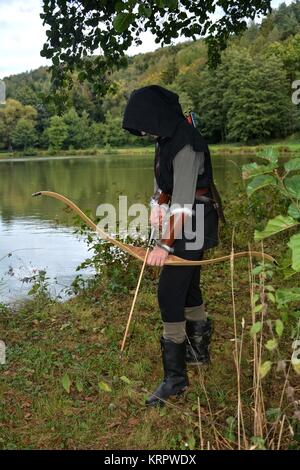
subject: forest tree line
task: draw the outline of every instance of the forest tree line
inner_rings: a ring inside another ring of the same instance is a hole
[[[81,84],[75,72],[73,78],[73,86],[68,92],[68,104],[63,114],[56,105],[43,99],[50,89],[50,75],[46,67],[6,78],[7,97],[6,104],[0,107],[0,149],[9,150],[47,149],[51,152],[57,152],[61,149],[72,149],[129,146],[147,144],[147,140],[137,138],[122,130],[122,113],[131,90],[150,84],[160,84],[178,93],[184,111],[193,110],[197,116],[197,126],[210,143],[230,143],[255,144],[288,137],[300,139],[300,108],[292,103],[292,82],[300,77],[300,0],[288,6],[281,5],[264,19],[260,25],[252,23],[241,37],[231,39],[229,46],[223,53],[221,63],[214,71],[207,67],[207,50],[203,41],[189,42],[128,58],[128,66],[115,72],[112,77],[114,85],[111,91],[104,97],[95,96],[88,80]]]

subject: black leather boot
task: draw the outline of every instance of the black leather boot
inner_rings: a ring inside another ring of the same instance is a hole
[[[188,338],[187,342],[186,351],[186,362],[190,365],[194,365],[209,364],[210,362],[209,348],[212,332],[212,321],[208,318],[207,320],[193,321],[186,320],[186,333]]]
[[[161,340],[161,345],[164,374],[164,380],[155,391],[146,401],[146,405],[150,406],[163,405],[165,400],[167,400],[170,396],[183,394],[189,384],[186,369],[186,364],[185,360],[186,354],[186,341],[179,344],[173,342],[162,337]]]

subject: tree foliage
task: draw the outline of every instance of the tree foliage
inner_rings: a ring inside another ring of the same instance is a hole
[[[58,116],[53,116],[50,120],[50,126],[46,130],[46,135],[48,139],[49,150],[55,152],[62,148],[68,136],[68,128],[64,121],[62,117]]]
[[[223,99],[223,106],[226,110],[227,137],[228,141],[248,143],[262,142],[281,133],[283,135],[287,134],[289,112],[292,107],[288,83],[282,62],[274,56],[267,61],[262,58],[252,58],[249,54],[243,55],[235,56],[231,62],[230,71],[231,75],[227,74],[227,79],[226,89]]]
[[[228,38],[233,34],[238,34],[246,30],[248,17],[253,20],[258,15],[265,14],[270,11],[271,0],[225,0],[202,0],[201,2],[192,0],[164,0],[142,1],[130,0],[126,1],[114,0],[100,2],[95,0],[82,1],[64,0],[44,0],[41,17],[47,28],[47,40],[41,52],[42,56],[52,60],[52,76],[54,87],[58,87],[64,84],[70,71],[80,70],[78,77],[82,80],[90,78],[99,92],[105,92],[109,87],[108,72],[126,63],[125,53],[132,44],[141,44],[140,34],[144,31],[151,31],[157,43],[167,45],[180,36],[194,39],[198,36],[206,37],[210,64],[220,61],[220,53],[226,46]],[[91,59],[92,53],[96,55]]]
[[[44,96],[51,91],[50,71],[42,67],[31,72],[15,75],[6,79],[8,101],[0,110],[0,146],[5,149],[16,145],[12,141],[12,132],[19,118],[28,118],[28,109],[36,113],[33,119],[38,135],[38,147],[47,148],[49,144],[47,129],[51,126],[51,118],[58,115],[62,117],[64,139],[57,149],[117,146],[147,145],[147,141],[131,135],[121,128],[122,114],[129,94],[133,89],[152,84],[160,84],[178,93],[184,111],[191,109],[197,114],[197,126],[210,143],[227,142],[258,143],[293,135],[295,139],[300,129],[300,107],[291,103],[292,81],[300,77],[300,34],[297,27],[288,29],[290,35],[286,36],[286,20],[280,25],[276,15],[279,10],[275,10],[259,25],[252,22],[241,37],[231,37],[226,50],[222,52],[220,64],[213,70],[207,65],[207,46],[203,40],[192,41],[158,49],[154,52],[128,57],[128,65],[113,72],[110,78],[115,84],[103,97],[95,92],[88,78],[81,83],[75,70],[72,75],[72,87],[66,91],[66,102],[64,106],[45,101]],[[300,5],[299,0],[283,10],[288,19],[291,11]]]
[[[37,110],[33,107],[28,105],[24,106],[23,104],[16,100],[12,99],[8,99],[5,106],[0,108],[0,133],[3,135],[0,135],[1,139],[6,147],[10,150],[12,149],[12,136],[19,121],[22,118],[35,123],[37,115]]]
[[[81,148],[85,148],[89,142],[89,119],[88,114],[85,110],[80,117],[74,108],[70,108],[68,112],[64,114],[63,119],[64,122],[67,127],[67,136],[64,143],[68,148],[73,148],[77,149]]]
[[[15,148],[25,150],[29,148],[33,147],[37,144],[38,138],[37,133],[35,127],[35,123],[31,120],[24,118],[20,118],[17,123],[12,133],[12,143]]]

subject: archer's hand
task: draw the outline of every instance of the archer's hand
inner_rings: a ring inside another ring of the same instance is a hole
[[[163,266],[168,256],[168,252],[160,247],[156,246],[150,253],[148,256],[147,260],[147,264],[149,265],[156,266]]]

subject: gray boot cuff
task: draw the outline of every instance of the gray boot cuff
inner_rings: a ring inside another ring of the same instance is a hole
[[[181,322],[164,322],[163,325],[163,338],[171,341],[177,344],[183,343],[185,341],[186,335],[186,322],[185,321]]]
[[[205,305],[203,302],[201,305],[197,306],[189,307],[185,307],[185,316],[186,320],[193,321],[205,320],[207,319],[207,315],[205,311]]]

